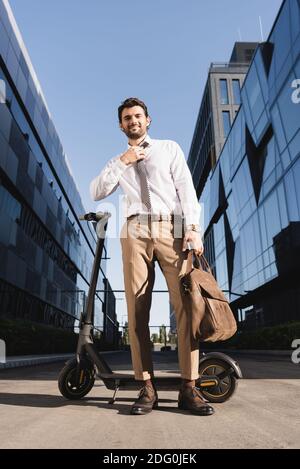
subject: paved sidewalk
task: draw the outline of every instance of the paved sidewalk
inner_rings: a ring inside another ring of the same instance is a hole
[[[199,417],[177,408],[177,391],[159,391],[159,408],[145,416],[130,416],[130,408],[137,395],[136,391],[120,391],[115,405],[109,405],[108,401],[113,392],[107,389],[99,379],[89,394],[80,401],[68,401],[60,395],[57,385],[57,377],[62,365],[57,363],[37,367],[6,370],[1,371],[0,390],[0,448],[104,448],[121,449],[152,448],[162,449],[243,448],[300,448],[300,379],[245,379],[240,381],[236,394],[226,403],[215,405],[215,414],[208,417]],[[158,370],[157,374],[166,373]]]

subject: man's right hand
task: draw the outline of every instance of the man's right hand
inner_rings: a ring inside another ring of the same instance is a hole
[[[142,148],[138,146],[134,146],[130,148],[127,151],[121,155],[120,159],[124,164],[128,165],[134,163],[135,163],[139,160],[143,160],[145,157],[145,149]]]

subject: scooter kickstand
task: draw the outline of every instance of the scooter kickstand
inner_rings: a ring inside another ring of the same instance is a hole
[[[111,405],[116,401],[116,396],[118,389],[119,391],[119,387],[120,381],[118,380],[116,380],[115,385],[114,393],[112,398],[110,399],[108,403]]]

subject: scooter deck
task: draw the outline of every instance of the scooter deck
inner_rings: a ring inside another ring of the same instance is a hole
[[[117,373],[99,373],[98,376],[104,383],[107,388],[113,390],[117,387],[120,389],[135,390],[141,388],[141,381],[136,381],[133,374]],[[154,382],[155,386],[158,390],[178,390],[180,386],[181,382],[180,376],[169,375],[171,376],[159,376],[154,378]]]

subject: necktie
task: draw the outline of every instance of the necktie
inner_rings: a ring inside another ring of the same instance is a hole
[[[151,201],[150,196],[149,183],[146,170],[145,161],[141,160],[136,163],[136,165],[137,171],[139,175],[141,186],[141,197],[143,205],[147,208],[150,213],[151,211]],[[147,142],[143,142],[140,146],[145,149],[149,144]]]

